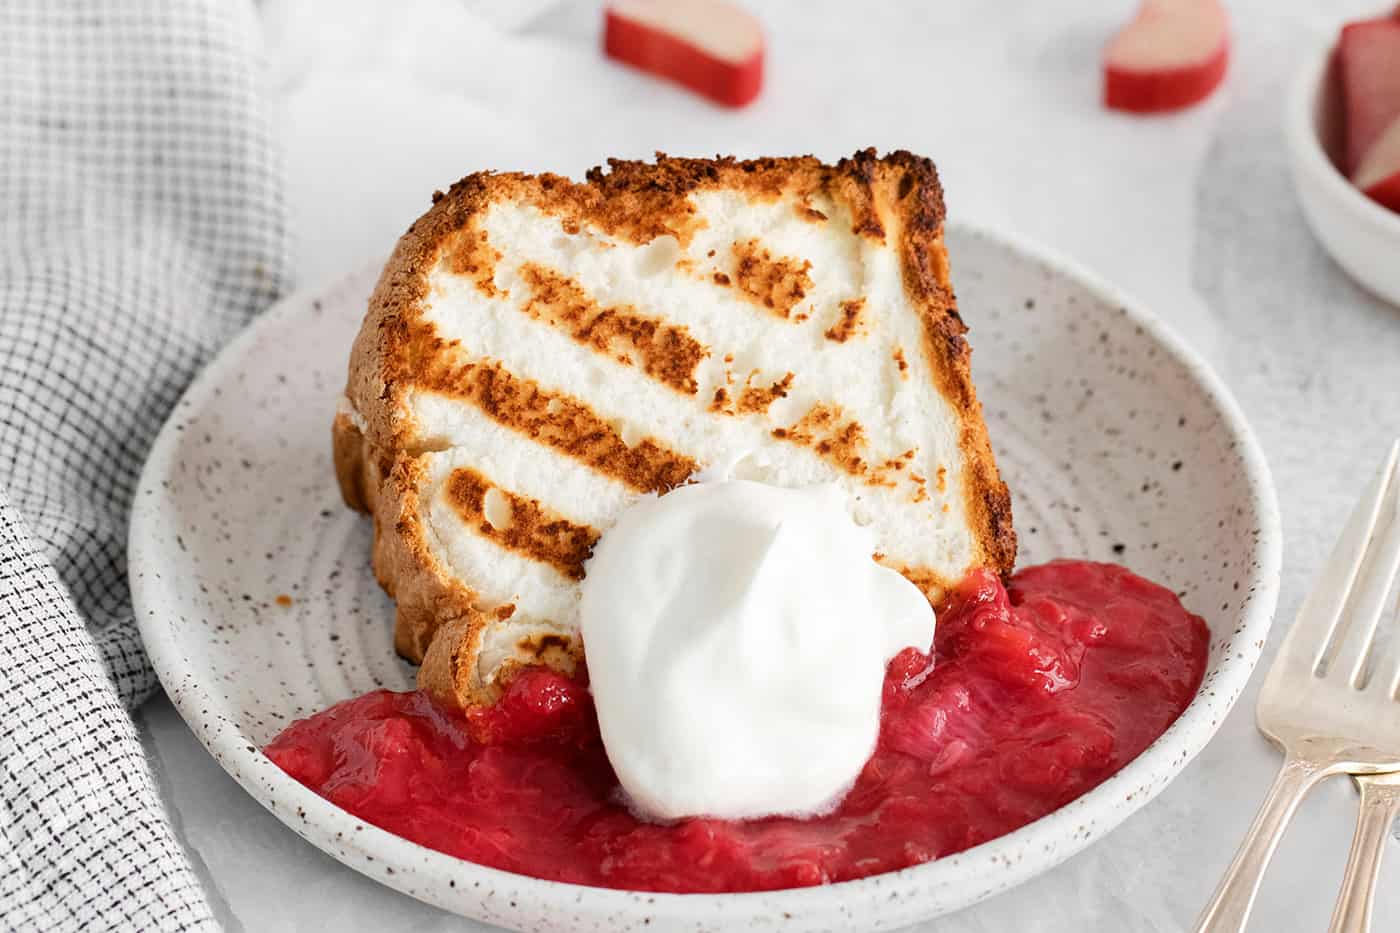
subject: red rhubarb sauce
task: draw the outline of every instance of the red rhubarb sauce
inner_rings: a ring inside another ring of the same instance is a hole
[[[547,879],[604,887],[677,892],[727,892],[785,888],[854,879],[935,859],[1003,835],[1061,807],[1111,776],[1155,740],[1188,705],[1202,679],[1210,642],[1204,621],[1184,610],[1173,593],[1112,564],[1057,561],[1019,571],[1005,584],[988,572],[973,573],[939,608],[933,655],[907,648],[887,666],[879,744],[850,792],[830,815],[807,819],[775,818],[744,822],[692,818],[669,826],[642,822],[625,807],[602,745],[586,684],[541,668],[520,673],[495,707],[463,717],[416,693],[374,692],[290,725],[265,751],[289,775],[360,819],[425,846],[481,864]]]

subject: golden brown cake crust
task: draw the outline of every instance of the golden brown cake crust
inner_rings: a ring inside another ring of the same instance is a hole
[[[525,202],[559,218],[567,232],[584,225],[638,244],[669,234],[685,246],[701,222],[687,197],[700,190],[721,189],[741,192],[756,201],[795,196],[801,206],[818,192],[842,202],[851,213],[854,233],[881,243],[896,237],[907,295],[924,318],[925,347],[940,392],[959,415],[968,513],[979,548],[977,564],[1008,574],[1016,551],[1009,494],[998,473],[971,377],[967,329],[957,311],[943,239],[944,203],[933,162],[901,150],[879,158],[871,148],[829,166],[810,156],[748,160],[671,158],[659,153],[655,162],[611,160],[579,183],[560,176],[484,172],[468,176],[433,198],[433,206],[405,232],[381,274],[351,356],[347,394],[362,426],[343,413],[335,419],[333,447],[338,480],[347,505],[373,514],[375,524],[374,569],[379,580],[397,601],[396,649],[410,661],[423,662],[440,628],[453,642],[434,646],[421,674],[422,685],[459,704],[491,702],[500,687],[482,684],[460,661],[473,656],[487,618],[474,609],[474,592],[440,568],[426,546],[419,523],[415,471],[422,469],[405,394],[415,384],[466,394],[492,419],[580,459],[640,491],[661,491],[684,481],[698,465],[683,454],[648,441],[629,447],[606,422],[574,399],[552,398],[538,386],[478,363],[454,363],[451,346],[421,321],[430,271],[444,260],[490,294],[498,254],[473,227],[490,203]],[[803,287],[805,272],[759,254],[748,287],[771,289],[774,313],[780,313]],[[536,653],[548,663],[570,669],[580,655],[578,645],[546,644]],[[581,315],[595,313],[562,293],[556,306],[538,309],[540,314]],[[684,390],[686,369],[672,361],[646,362],[673,375],[673,387]],[[618,340],[635,340],[646,318],[639,317],[616,324]],[[670,336],[678,352],[694,354],[680,334]],[[945,589],[959,581],[916,580],[933,589]],[[809,220],[821,223],[825,215],[807,206]],[[586,449],[565,439],[590,436]]]

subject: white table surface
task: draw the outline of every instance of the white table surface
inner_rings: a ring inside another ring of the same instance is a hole
[[[1275,646],[1360,487],[1400,428],[1400,310],[1373,299],[1347,280],[1310,237],[1293,197],[1279,124],[1284,94],[1304,56],[1340,19],[1372,9],[1376,2],[1232,0],[1236,53],[1224,92],[1185,116],[1140,120],[1108,114],[1097,105],[1099,48],[1133,0],[860,3],[822,2],[750,3],[769,27],[769,76],[763,98],[747,111],[729,113],[604,61],[597,51],[598,5],[490,0],[292,0],[264,5],[270,85],[287,154],[288,192],[303,284],[323,281],[387,251],[436,189],[480,168],[552,169],[576,175],[608,156],[813,153],[832,159],[861,147],[908,148],[935,158],[944,179],[950,215],[1019,231],[1071,255],[1142,298],[1214,362],[1258,431],[1278,485],[1286,534],[1285,569]],[[1161,796],[1091,849],[1021,887],[932,925],[940,931],[1183,930],[1206,899],[1248,824],[1279,759],[1252,726],[1254,690],[1248,691],[1211,745]],[[174,821],[228,929],[484,930],[344,869],[290,832],[224,775],[162,698],[137,713]],[[1355,794],[1338,779],[1307,800],[1265,881],[1252,930],[1323,930],[1330,912],[1352,828]],[[1382,880],[1376,929],[1400,929],[1400,857]],[[976,347],[976,309],[966,309]]]

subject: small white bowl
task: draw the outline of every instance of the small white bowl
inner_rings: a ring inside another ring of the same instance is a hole
[[[1298,79],[1287,104],[1285,127],[1295,186],[1305,215],[1312,230],[1338,264],[1367,289],[1391,303],[1400,305],[1400,215],[1370,200],[1340,172],[1329,153],[1336,151],[1334,140],[1339,137],[1340,103],[1333,67],[1334,44],[1329,42],[1308,64]]]

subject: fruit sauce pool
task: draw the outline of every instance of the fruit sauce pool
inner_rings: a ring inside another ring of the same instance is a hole
[[[357,817],[422,845],[478,863],[535,877],[596,886],[672,892],[730,892],[785,888],[848,880],[910,866],[969,848],[1028,824],[1097,786],[1145,749],[1187,706],[1201,682],[1208,654],[1209,631],[1171,592],[1114,565],[1057,560],[1020,571],[1006,585],[988,572],[973,573],[939,608],[933,656],[910,647],[887,666],[879,744],[849,793],[831,814],[809,819],[775,818],[744,822],[694,818],[665,826],[640,821],[626,808],[604,751],[586,685],[542,668],[518,675],[495,707],[465,716],[437,707],[423,694],[380,691],[341,704],[290,726],[265,749],[269,757],[295,779]]]

